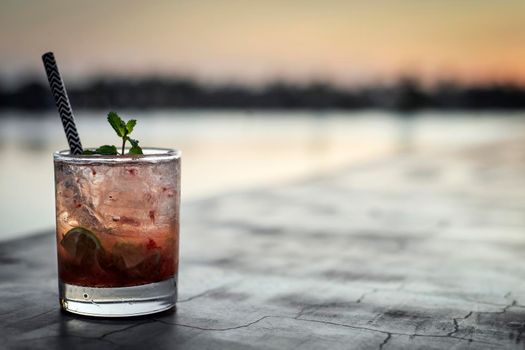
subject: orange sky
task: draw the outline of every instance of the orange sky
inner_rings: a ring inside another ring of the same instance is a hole
[[[183,74],[214,81],[260,82],[278,78],[297,80],[326,79],[345,84],[388,79],[404,74],[414,74],[429,80],[451,78],[467,81],[488,80],[513,80],[525,84],[525,0],[372,0],[368,1],[304,0],[230,0],[78,1],[74,0],[35,1],[3,0],[0,4],[0,75],[12,77],[34,71],[43,74],[39,55],[49,49],[55,52],[63,74],[72,79],[100,72],[124,74],[129,73]]]

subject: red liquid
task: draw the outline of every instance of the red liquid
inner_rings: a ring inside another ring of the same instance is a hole
[[[179,228],[179,186],[178,179],[179,161],[150,164],[75,164],[57,163],[55,168],[56,186],[57,236],[58,268],[60,281],[70,284],[91,287],[126,287],[163,281],[173,277],[178,272]],[[75,230],[83,233],[76,236]]]

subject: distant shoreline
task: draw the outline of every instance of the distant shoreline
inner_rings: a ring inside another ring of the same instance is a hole
[[[71,102],[75,110],[84,109],[92,110],[125,109],[150,110],[172,108],[182,109],[221,110],[339,110],[344,111],[373,109],[399,112],[406,115],[421,110],[462,111],[504,110],[525,110],[525,87],[509,84],[485,84],[465,86],[453,83],[442,83],[430,88],[424,88],[416,79],[402,79],[391,85],[377,85],[354,88],[342,88],[328,83],[294,84],[283,82],[277,82],[258,88],[227,84],[211,86],[188,79],[145,77],[140,79],[126,79],[118,78],[93,80],[89,83],[81,86],[73,86],[68,89]],[[37,79],[33,79],[19,86],[9,88],[0,86],[0,110],[43,111],[55,108],[47,83]]]

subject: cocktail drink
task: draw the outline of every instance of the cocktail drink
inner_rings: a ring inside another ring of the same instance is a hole
[[[153,313],[174,307],[177,293],[177,282],[179,238],[180,168],[180,152],[174,150],[145,148],[142,155],[70,155],[68,151],[56,152],[54,156],[56,195],[56,227],[60,299],[62,308],[73,313],[97,316],[129,316]]]
[[[169,309],[175,305],[177,293],[180,187],[180,152],[166,149],[143,149],[132,135],[137,123],[136,119],[123,120],[116,112],[110,111],[107,116],[108,122],[119,138],[120,153],[115,145],[108,144],[95,148],[84,149],[80,140],[67,94],[52,51],[42,56],[48,79],[69,145],[69,150],[54,153],[56,202],[56,228],[60,301],[63,309],[70,312],[94,316],[131,316],[148,314]]]

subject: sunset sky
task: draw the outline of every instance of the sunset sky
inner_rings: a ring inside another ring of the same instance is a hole
[[[276,1],[226,0],[82,1],[71,0],[39,1],[2,0],[0,4],[0,77],[14,81],[20,76],[32,73],[43,74],[40,57],[46,51],[54,51],[63,73],[71,79],[78,79],[95,74],[180,74],[199,78],[206,81],[256,83],[282,78],[294,81],[329,80],[343,84],[388,80],[403,74],[412,74],[427,80],[456,79],[463,81],[497,81],[504,80],[525,83],[525,0],[394,0],[372,1],[300,0]]]

